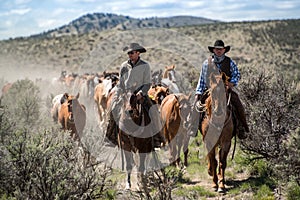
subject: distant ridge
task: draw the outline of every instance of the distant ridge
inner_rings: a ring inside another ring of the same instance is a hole
[[[34,36],[47,36],[45,37],[68,35],[75,35],[114,29],[121,30],[129,30],[139,28],[167,28],[176,27],[197,25],[215,23],[219,21],[200,17],[188,16],[159,17],[144,18],[142,19],[121,15],[106,13],[94,13],[92,14],[87,14],[80,17],[67,24],[53,30],[36,35]]]

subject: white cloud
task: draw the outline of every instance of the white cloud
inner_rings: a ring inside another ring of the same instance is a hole
[[[16,0],[13,2],[17,5],[27,4],[28,3],[32,1],[33,0]]]
[[[10,15],[16,14],[19,15],[23,15],[31,11],[31,9],[29,8],[25,8],[23,9],[14,9],[10,11],[9,12]]]
[[[38,27],[41,28],[45,28],[47,29],[56,25],[57,24],[57,20],[53,19],[41,19],[37,20]]]

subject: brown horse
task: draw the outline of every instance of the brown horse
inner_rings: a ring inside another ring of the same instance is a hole
[[[94,91],[94,98],[95,104],[96,104],[100,122],[106,122],[107,116],[106,118],[106,113],[110,103],[106,101],[108,101],[109,97],[111,94],[110,93],[112,89],[117,83],[119,79],[118,76],[118,74],[112,73],[104,73],[106,72],[103,73],[104,77],[103,80],[98,80],[101,82],[95,86]]]
[[[171,94],[167,96],[163,100],[161,104],[160,111],[161,117],[164,122],[163,130],[165,138],[169,146],[170,156],[171,156],[170,160],[173,165],[179,166],[180,162],[180,157],[181,147],[184,154],[184,165],[187,166],[188,164],[187,158],[188,152],[188,145],[190,137],[187,135],[187,131],[185,125],[187,122],[188,117],[191,111],[190,96],[185,95],[181,93],[177,94]]]
[[[71,136],[73,139],[80,140],[80,136],[82,135],[86,122],[86,109],[84,105],[80,104],[78,100],[79,96],[79,93],[75,96],[65,93],[62,97],[61,101],[61,105],[58,111],[58,121],[61,125],[63,130],[65,131],[69,131],[71,132]]]
[[[210,77],[210,94],[206,101],[206,115],[202,123],[201,128],[201,132],[203,136],[203,140],[205,144],[208,151],[208,171],[209,175],[213,177],[213,187],[219,190],[217,192],[225,192],[225,171],[227,164],[227,157],[230,150],[231,144],[231,140],[233,136],[233,132],[234,126],[232,112],[232,107],[230,103],[230,92],[227,90],[225,82],[228,80],[226,76],[223,72],[222,74],[214,75],[212,74]],[[218,160],[217,162],[216,155],[218,151]],[[217,168],[219,162],[218,173],[217,175]]]
[[[154,85],[149,89],[148,94],[149,98],[156,104],[162,105],[161,104],[162,100],[168,95],[170,94],[169,91],[170,90],[166,87],[158,85]]]
[[[127,94],[123,94],[120,98],[123,100],[122,104],[120,120],[117,123],[119,131],[118,132],[118,144],[122,151],[125,158],[126,163],[127,179],[126,187],[128,190],[131,186],[131,182],[130,177],[134,164],[133,154],[136,153],[139,159],[137,169],[138,167],[138,178],[144,188],[145,186],[145,176],[146,168],[145,163],[146,155],[154,150],[153,137],[157,134],[159,134],[152,130],[156,128],[154,123],[152,123],[151,119],[151,115],[148,110],[149,108],[149,102],[151,105],[151,101],[144,98],[138,101],[135,95]]]

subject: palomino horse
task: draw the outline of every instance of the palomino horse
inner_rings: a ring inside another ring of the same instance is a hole
[[[137,153],[139,159],[138,164],[138,176],[139,180],[143,187],[145,187],[145,175],[146,167],[145,165],[146,155],[154,150],[153,138],[157,133],[153,134],[155,127],[155,123],[152,123],[150,116],[151,114],[148,110],[151,103],[150,100],[145,99],[137,100],[136,95],[127,94],[123,94],[121,98],[123,102],[122,103],[121,114],[119,122],[117,122],[119,131],[118,132],[118,144],[125,156],[127,176],[126,188],[129,189],[131,185],[130,175],[134,165],[133,153]]]
[[[185,125],[191,110],[190,97],[181,93],[177,94],[171,94],[167,96],[163,100],[161,104],[160,111],[161,117],[163,121],[165,121],[163,128],[164,135],[167,142],[169,146],[170,156],[171,156],[170,160],[172,164],[179,166],[180,162],[180,157],[181,147],[184,154],[184,164],[186,167],[188,163],[187,159],[188,151],[188,145],[190,137],[187,135],[187,131]]]
[[[227,89],[225,85],[227,78],[224,73],[216,75],[212,73],[210,77],[210,94],[206,101],[206,115],[202,123],[201,128],[201,132],[203,135],[203,139],[205,144],[208,151],[208,171],[209,175],[213,177],[213,187],[219,190],[217,192],[225,192],[225,171],[227,164],[227,157],[230,150],[234,127],[232,112],[232,107],[230,103],[230,93]],[[216,156],[216,152],[218,152],[218,162]],[[218,175],[217,172],[217,168],[219,162]]]

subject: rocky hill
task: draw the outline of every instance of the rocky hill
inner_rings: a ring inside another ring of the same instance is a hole
[[[56,29],[48,31],[48,32],[36,35],[37,36],[57,36],[77,34],[84,34],[92,32],[96,32],[115,29],[116,30],[129,30],[143,28],[167,28],[185,26],[197,25],[213,23],[219,22],[217,20],[213,20],[200,17],[186,16],[162,17],[158,17],[144,18],[140,19],[127,16],[112,14],[98,13],[94,13],[85,15],[74,20],[68,24],[60,27]]]

